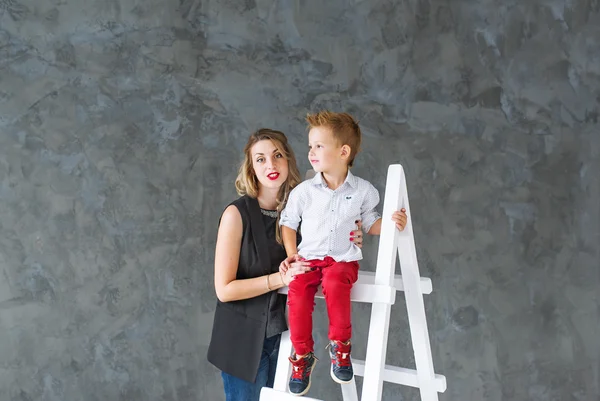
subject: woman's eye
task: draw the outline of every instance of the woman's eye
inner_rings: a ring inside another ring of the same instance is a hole
[[[276,153],[276,158],[281,158],[284,156],[280,153],[278,153],[277,155]]]
[[[258,158],[256,161],[259,163],[263,162],[265,160],[262,158]]]

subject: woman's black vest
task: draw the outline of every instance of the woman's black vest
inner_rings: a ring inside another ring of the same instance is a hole
[[[285,314],[285,296],[274,291],[250,299],[228,302],[217,301],[211,340],[207,356],[208,361],[224,372],[249,382],[255,382],[264,343],[268,328],[269,335],[279,334],[287,329]],[[278,271],[279,262],[286,258],[285,250],[275,242],[274,235],[267,236],[266,230],[257,200],[244,195],[232,203],[240,212],[243,224],[243,231],[238,268],[236,279],[244,279],[258,277]],[[271,255],[275,251],[281,255]]]

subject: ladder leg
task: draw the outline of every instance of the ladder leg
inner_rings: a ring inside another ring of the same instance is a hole
[[[405,202],[404,206],[409,216],[409,220],[398,241],[397,251],[400,262],[401,272],[405,287],[405,296],[409,325],[413,347],[420,392],[422,401],[438,401],[438,395],[435,385],[435,376],[428,330],[423,297],[420,286],[421,282],[412,225],[405,178],[403,177],[400,187]]]
[[[290,363],[288,358],[291,354],[292,348],[292,344],[290,338],[290,332],[289,330],[282,333],[281,336],[277,365],[275,378],[274,383],[274,390],[286,392],[290,373]]]
[[[416,257],[412,258],[410,254],[416,255],[413,241],[411,252],[406,252],[410,247],[404,247],[404,252],[400,256],[402,273],[406,286],[405,293],[409,324],[421,397],[421,401],[438,401],[438,393],[434,384],[435,380],[435,376],[428,330],[423,297],[420,292],[417,262]]]
[[[382,396],[383,378],[387,349],[391,308],[389,304],[373,304],[371,313],[365,363],[365,369],[361,401],[380,401]]]
[[[369,328],[365,364],[365,369],[361,401],[380,401],[382,397],[383,378],[387,349],[391,304],[373,303]],[[381,235],[378,249],[375,279],[375,284],[393,286],[395,275],[395,270],[397,254],[397,241],[399,234],[390,218],[383,218],[381,228]],[[391,216],[394,211],[400,209],[402,200],[400,188],[403,172],[401,166],[389,166],[388,171],[383,209],[383,216]]]

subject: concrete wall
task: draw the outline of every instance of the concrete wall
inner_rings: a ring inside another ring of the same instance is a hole
[[[598,133],[600,90],[600,4],[594,0],[549,1],[523,0],[289,1],[109,0],[0,0],[0,401],[162,401],[223,400],[219,374],[205,359],[215,301],[212,279],[216,226],[221,209],[235,197],[233,182],[245,139],[252,130],[266,125],[289,134],[304,172],[307,168],[304,114],[324,107],[352,112],[360,119],[365,135],[364,151],[357,160],[355,173],[373,182],[383,192],[387,165],[400,162],[406,167],[421,273],[433,279],[434,293],[426,298],[435,369],[449,380],[443,401],[596,401],[600,399],[599,352],[600,139]],[[325,303],[318,301],[316,342],[320,362],[311,396],[340,401],[340,390],[327,376]],[[394,308],[387,363],[414,367],[403,299]],[[354,308],[355,356],[364,358],[369,307],[360,304]],[[418,390],[385,384],[384,400],[419,400]],[[374,269],[378,239],[367,239],[363,269]]]

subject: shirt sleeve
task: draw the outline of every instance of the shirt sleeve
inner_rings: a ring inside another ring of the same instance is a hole
[[[279,222],[279,225],[288,227],[296,231],[302,219],[303,204],[302,199],[302,190],[301,186],[298,186],[290,192],[285,208],[282,210]]]
[[[368,232],[372,226],[381,216],[376,209],[380,199],[379,194],[377,190],[373,185],[369,183],[366,192],[363,202],[361,206],[361,213],[362,227],[364,232]]]

